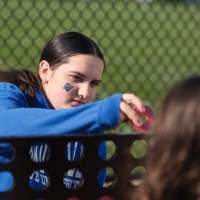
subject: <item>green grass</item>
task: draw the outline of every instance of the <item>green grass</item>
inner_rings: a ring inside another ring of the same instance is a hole
[[[106,62],[106,70],[102,84],[99,88],[96,100],[101,99],[115,93],[133,92],[143,99],[144,102],[151,106],[156,110],[163,95],[166,91],[175,81],[195,73],[199,73],[200,53],[200,29],[199,25],[200,17],[199,7],[194,5],[187,6],[183,4],[160,3],[156,1],[151,4],[140,4],[130,0],[120,1],[109,0],[102,1],[98,0],[82,1],[63,1],[53,0],[49,1],[7,0],[0,0],[0,68],[17,67],[28,67],[33,70],[37,71],[40,53],[45,44],[52,36],[68,30],[74,30],[82,32],[95,40],[101,48],[105,56]],[[117,129],[117,132],[132,131],[127,124]]]

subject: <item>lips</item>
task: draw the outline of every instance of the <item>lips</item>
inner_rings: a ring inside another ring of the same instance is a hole
[[[85,104],[84,103],[84,102],[80,100],[73,100],[72,104],[74,105],[72,106],[77,106]]]

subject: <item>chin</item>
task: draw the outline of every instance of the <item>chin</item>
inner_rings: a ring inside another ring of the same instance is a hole
[[[63,105],[65,106],[60,106],[54,109],[57,109],[55,110],[65,109],[73,107],[74,106],[68,105]]]

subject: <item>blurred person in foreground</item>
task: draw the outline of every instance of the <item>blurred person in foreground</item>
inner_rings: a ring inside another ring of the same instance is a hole
[[[133,199],[142,200],[200,200],[200,105],[200,76],[192,76],[178,82],[170,89],[164,98],[158,110],[157,116],[149,143],[149,152],[147,157],[146,170],[146,174],[144,178],[144,183],[140,185],[137,192],[132,195]]]

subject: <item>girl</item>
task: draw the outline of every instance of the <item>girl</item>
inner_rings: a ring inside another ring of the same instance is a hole
[[[145,110],[143,102],[136,96],[130,93],[113,95],[103,100],[91,103],[94,99],[96,94],[96,89],[101,81],[105,65],[104,58],[99,48],[93,40],[77,32],[65,32],[50,40],[44,48],[42,52],[39,67],[39,74],[33,72],[28,70],[13,70],[0,72],[0,137],[25,136],[43,136],[64,135],[77,133],[86,134],[102,133],[117,126],[126,120],[131,120],[137,125],[141,125],[142,121],[129,105],[134,103],[143,113]],[[42,188],[47,182],[43,183],[40,176],[44,178],[45,175],[43,171],[37,171],[30,176],[30,184],[34,189]],[[71,161],[81,156],[82,152],[79,144],[71,143],[69,147],[70,151],[66,153]],[[33,160],[37,162],[40,160],[38,151],[44,153],[45,148],[42,144],[31,148],[30,154]],[[77,185],[77,178],[74,174],[78,174],[80,179],[80,173],[75,170],[67,174],[65,179],[66,187],[74,188],[73,178],[76,178],[76,187]],[[7,155],[1,156],[2,160],[9,159],[10,155],[9,147],[7,147]],[[104,179],[104,174],[98,178],[101,185]],[[105,157],[105,145],[101,149],[101,154]],[[5,146],[0,149],[0,151],[5,152]]]

